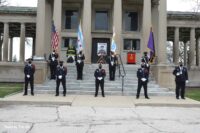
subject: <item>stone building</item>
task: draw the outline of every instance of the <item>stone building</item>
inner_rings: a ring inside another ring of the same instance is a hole
[[[168,16],[167,17],[166,4],[166,0],[38,0],[38,5],[37,9],[33,8],[1,8],[0,13],[0,32],[3,36],[3,48],[1,51],[3,51],[0,74],[0,81],[10,81],[10,77],[12,77],[14,82],[17,78],[14,73],[19,73],[24,61],[24,38],[29,36],[33,38],[33,54],[36,58],[45,57],[51,52],[51,31],[52,23],[54,23],[59,35],[60,44],[58,50],[61,60],[66,60],[66,51],[68,46],[72,45],[76,46],[77,38],[77,29],[80,23],[81,24],[84,37],[84,51],[86,58],[86,63],[96,63],[98,59],[97,48],[99,43],[103,43],[107,45],[107,53],[109,53],[113,34],[113,28],[114,26],[116,36],[115,41],[117,45],[117,54],[121,55],[125,64],[126,62],[127,51],[135,51],[137,63],[139,63],[143,52],[148,50],[147,45],[151,27],[153,31],[156,53],[156,60],[154,65],[152,65],[152,73],[159,85],[166,87],[172,87],[174,82],[174,78],[171,73],[173,68],[179,61],[179,42],[184,42],[185,46],[185,54],[184,62],[190,67],[191,85],[198,85],[198,81],[197,79],[199,72],[199,22],[199,14],[193,13],[168,12]],[[14,36],[20,37],[20,62],[14,64],[6,61],[11,61],[12,42],[8,44],[9,37],[11,41]],[[47,71],[47,65],[45,61],[34,62],[39,66],[36,74],[38,78],[36,82],[41,83],[46,79]],[[166,41],[169,41],[173,42],[173,63],[169,64],[167,60],[166,51]],[[4,68],[7,70],[9,79],[5,80],[5,73],[3,72]],[[14,65],[18,65],[15,68],[15,72],[10,72],[9,70]],[[189,57],[188,54],[187,47],[189,47]],[[168,82],[165,81],[167,77]]]

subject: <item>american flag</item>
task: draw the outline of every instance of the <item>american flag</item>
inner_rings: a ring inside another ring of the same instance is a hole
[[[58,48],[59,40],[59,36],[57,31],[56,30],[54,23],[52,25],[52,36],[51,40],[52,46],[53,49],[57,49]]]

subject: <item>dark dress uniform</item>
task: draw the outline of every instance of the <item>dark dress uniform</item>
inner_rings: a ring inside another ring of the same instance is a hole
[[[28,93],[28,85],[30,82],[31,91],[31,95],[34,95],[34,80],[35,66],[33,63],[32,65],[30,60],[29,63],[25,65],[24,69],[25,79],[25,90],[24,95],[27,95]]]
[[[76,65],[77,71],[77,80],[82,80],[83,78],[82,79],[83,75],[83,70],[85,57],[84,54],[80,53],[79,54],[75,56]]]
[[[58,64],[57,58],[58,60],[58,54],[56,53],[51,53],[49,56],[49,60],[50,64],[48,65],[50,65],[50,69],[51,75],[50,79],[55,79],[56,77],[56,68]]]
[[[109,76],[110,80],[113,80],[114,82],[115,78],[116,66],[117,66],[118,60],[116,55],[112,55],[114,56],[110,56],[108,59],[109,69]]]
[[[141,62],[145,64],[145,66],[148,70],[149,72],[150,68],[149,61],[149,57],[148,57],[146,52],[145,51],[143,58],[142,56]]]
[[[62,82],[63,90],[63,96],[66,96],[66,82],[67,68],[62,65],[62,62],[61,65],[58,66],[56,72],[56,96],[59,96],[59,90],[60,82]]]
[[[173,75],[175,75],[176,89],[176,98],[179,99],[180,92],[181,90],[181,98],[184,99],[185,99],[185,85],[187,80],[188,82],[188,74],[187,69],[188,68],[179,66],[175,68],[173,72]]]
[[[143,87],[144,89],[144,94],[146,99],[149,99],[147,92],[147,87],[149,75],[149,72],[147,68],[143,65],[141,69],[140,67],[137,72],[138,84],[137,93],[136,98],[138,99],[140,95],[141,88]]]
[[[95,87],[96,85],[95,93],[95,97],[97,97],[99,88],[99,84],[101,86],[102,96],[105,97],[104,92],[104,79],[106,75],[106,71],[103,69],[101,69],[101,66],[100,68],[95,70],[94,74],[95,78]]]

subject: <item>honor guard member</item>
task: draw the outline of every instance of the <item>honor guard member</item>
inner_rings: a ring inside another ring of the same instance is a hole
[[[145,66],[145,64],[141,64],[141,68],[139,68],[137,72],[138,84],[137,92],[136,97],[138,99],[140,95],[141,88],[143,87],[144,89],[144,94],[146,99],[149,99],[147,92],[147,87],[149,75],[149,71],[148,70]]]
[[[179,66],[175,67],[174,71],[173,72],[174,77],[175,75],[176,89],[176,99],[179,99],[180,92],[181,90],[181,98],[184,99],[185,99],[185,84],[188,83],[188,75],[187,68],[183,66],[182,62],[179,62]]]
[[[67,50],[66,54],[67,58],[67,62],[69,63],[73,63],[74,61],[74,59],[76,55],[76,51],[75,47],[70,44],[70,45]]]
[[[63,96],[66,96],[66,81],[67,69],[64,65],[63,67],[63,61],[60,61],[58,67],[57,65],[56,76],[56,95],[54,96],[59,96],[59,90],[60,82],[62,82],[63,90]]]
[[[58,55],[55,51],[54,49],[53,51],[49,56],[49,62],[51,75],[50,79],[55,79],[56,77],[56,70],[58,63],[57,58],[58,60]]]
[[[24,69],[25,79],[25,89],[24,96],[28,94],[28,85],[30,82],[31,91],[31,95],[34,96],[34,80],[35,66],[36,65],[32,64],[32,60],[30,59],[26,60],[29,62],[25,65]]]
[[[106,75],[106,71],[103,69],[102,68],[102,64],[99,64],[99,68],[95,70],[94,74],[95,78],[95,88],[96,86],[95,93],[95,97],[97,97],[99,88],[99,84],[101,86],[102,96],[105,97],[104,92],[104,79]]]
[[[77,72],[77,80],[82,80],[83,78],[82,79],[83,75],[83,70],[85,57],[83,53],[82,54],[82,50],[79,51],[79,52],[75,57]]]
[[[117,57],[114,53],[114,51],[113,53],[111,50],[110,55],[108,58],[109,70],[109,77],[111,81],[114,81],[115,79],[116,65],[117,67],[118,61]]]
[[[149,68],[148,69],[149,72],[150,67],[149,62],[149,58],[147,54],[149,53],[145,52],[142,54],[144,54],[141,60],[141,62],[144,62],[145,63],[145,67]]]

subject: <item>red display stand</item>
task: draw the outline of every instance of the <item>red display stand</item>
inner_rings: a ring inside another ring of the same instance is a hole
[[[134,52],[128,52],[127,55],[127,64],[136,64],[136,53]]]

